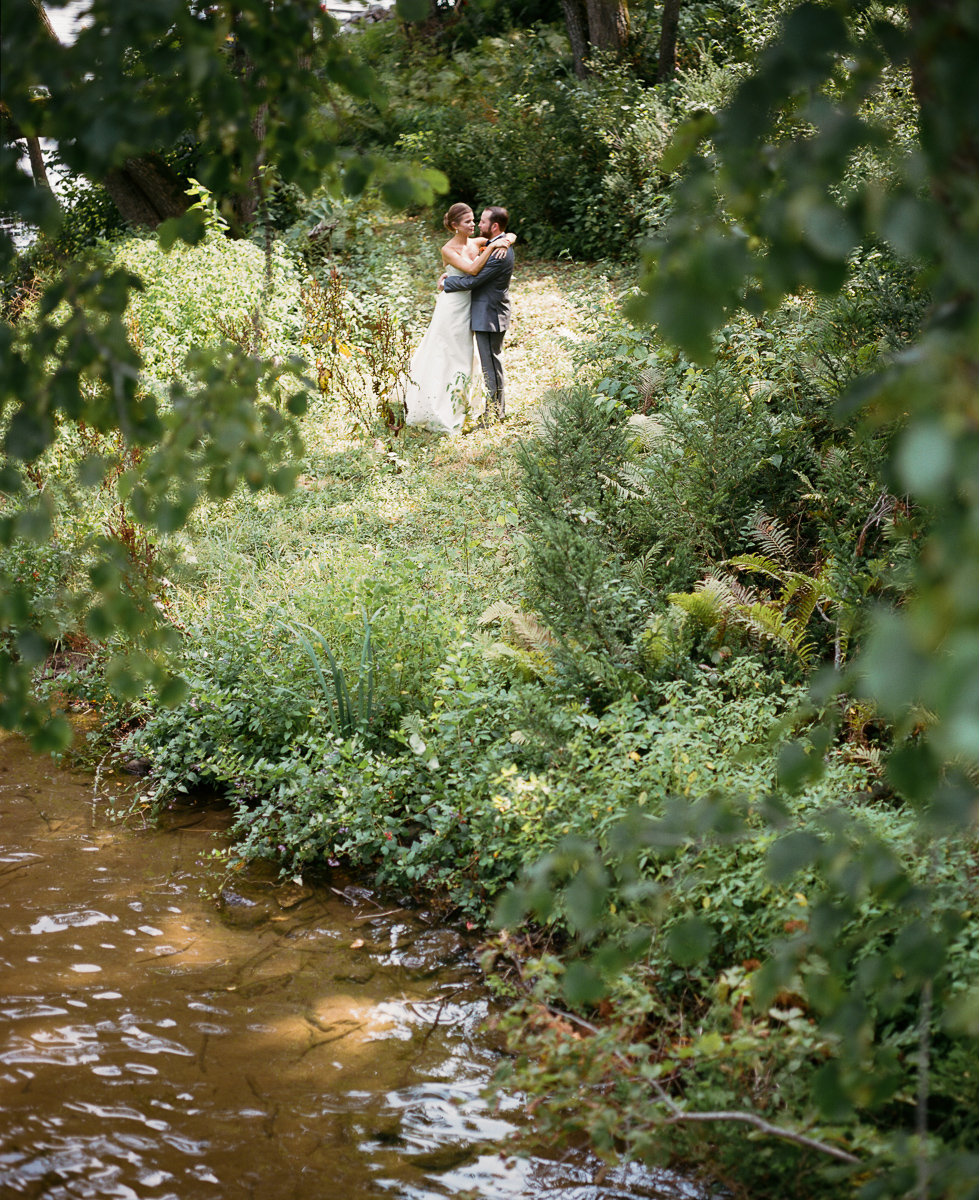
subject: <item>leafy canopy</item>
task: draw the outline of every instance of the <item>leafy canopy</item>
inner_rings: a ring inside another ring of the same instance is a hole
[[[0,102],[22,134],[55,139],[69,171],[96,181],[146,154],[158,153],[189,137],[200,146],[202,185],[226,197],[265,187],[264,168],[273,168],[279,179],[310,191],[328,174],[349,194],[359,194],[373,178],[391,206],[430,201],[445,182],[438,172],[413,170],[338,147],[329,115],[334,92],[380,102],[377,78],[339,36],[337,23],[312,0],[202,4],[192,0],[93,0],[88,24],[68,46],[52,37],[32,0],[12,0],[4,6]],[[141,385],[141,358],[125,322],[127,303],[139,280],[126,271],[78,260],[50,278],[28,319],[0,323],[0,546],[51,537],[51,504],[25,485],[25,470],[55,444],[66,424],[121,436],[129,456],[118,486],[140,520],[163,532],[180,528],[200,496],[226,497],[239,485],[288,490],[304,400],[301,388],[282,390],[282,377],[301,373],[302,363],[271,364],[229,348],[200,352],[188,363],[189,379],[162,403]],[[30,673],[47,652],[53,631],[34,613],[27,588],[5,572],[0,580],[0,725],[25,730],[39,747],[62,745],[70,735],[65,721],[53,719],[30,698]],[[148,678],[171,700],[181,694],[161,655],[169,638],[156,625],[151,606],[125,595],[125,549],[108,537],[89,575],[97,601],[88,618],[90,632],[105,636],[115,629],[142,640],[142,657],[117,664],[113,675],[122,693],[132,693]],[[63,217],[56,198],[23,171],[15,144],[0,145],[4,211],[53,237]],[[206,234],[206,213],[198,206],[160,226],[159,244],[196,243]],[[82,484],[96,488],[120,464],[90,455],[78,468]],[[8,270],[17,255],[12,233],[0,229],[0,269]],[[399,0],[399,10],[408,18],[420,16],[418,0]]]

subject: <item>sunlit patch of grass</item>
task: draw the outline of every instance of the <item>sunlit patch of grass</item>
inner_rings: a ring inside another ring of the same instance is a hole
[[[184,561],[174,589],[179,617],[189,623],[222,596],[233,595],[238,605],[261,612],[271,604],[290,605],[297,595],[332,594],[340,582],[377,577],[397,581],[408,571],[414,587],[448,616],[470,624],[495,599],[519,600],[519,539],[513,446],[529,427],[533,412],[544,392],[571,382],[573,340],[583,334],[578,298],[613,288],[600,267],[519,261],[512,288],[514,320],[505,345],[508,380],[508,422],[453,439],[410,428],[397,437],[367,436],[351,429],[350,416],[337,404],[315,402],[304,422],[305,453],[294,492],[288,497],[242,492],[223,504],[202,506],[181,540]],[[394,222],[381,234],[371,272],[375,279],[391,278],[401,295],[411,292],[415,307],[409,315],[421,334],[433,304],[439,240],[416,221]]]

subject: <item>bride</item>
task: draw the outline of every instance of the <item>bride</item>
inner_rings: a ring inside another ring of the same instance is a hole
[[[439,292],[431,322],[412,359],[404,398],[407,426],[419,426],[438,432],[459,433],[467,416],[478,418],[485,404],[482,375],[474,336],[470,327],[470,291]],[[485,237],[474,238],[475,221],[472,209],[467,204],[455,203],[442,218],[445,228],[452,231],[452,236],[441,249],[443,263],[449,275],[477,275],[492,255],[503,256],[506,248],[499,243],[487,244]],[[511,246],[517,238],[511,233],[504,236]]]

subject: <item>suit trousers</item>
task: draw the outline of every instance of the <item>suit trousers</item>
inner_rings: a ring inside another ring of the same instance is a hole
[[[502,351],[505,332],[475,331],[475,336],[489,401],[494,405],[497,416],[502,419],[505,415],[505,401],[504,390],[505,380]]]

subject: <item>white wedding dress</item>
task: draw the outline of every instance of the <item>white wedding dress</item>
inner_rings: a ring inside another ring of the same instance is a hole
[[[477,419],[485,407],[484,386],[475,339],[470,327],[470,291],[438,292],[434,313],[428,328],[411,361],[409,382],[403,396],[406,412],[406,425],[426,428],[434,432],[459,433],[466,419]],[[464,275],[462,271],[450,265],[447,269],[449,275]]]

